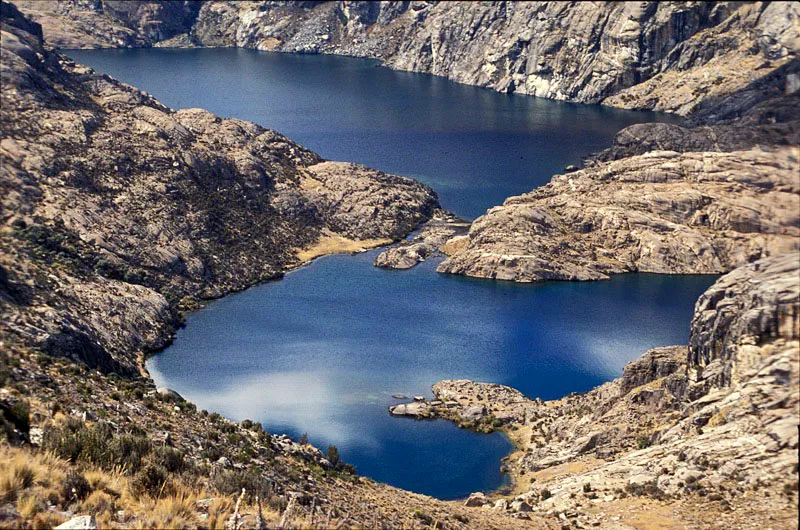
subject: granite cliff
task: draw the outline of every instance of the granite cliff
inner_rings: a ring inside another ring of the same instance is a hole
[[[540,514],[557,513],[567,523],[580,528],[600,525],[608,528],[654,527],[679,521],[691,528],[791,528],[797,525],[798,389],[800,382],[800,261],[796,252],[763,259],[743,266],[722,277],[697,300],[688,345],[652,349],[625,367],[622,377],[583,394],[575,394],[549,402],[529,398],[506,386],[461,380],[441,381],[432,387],[436,401],[405,404],[392,409],[393,414],[447,418],[466,428],[482,430],[504,429],[518,448],[505,464],[517,483],[512,496],[473,494],[466,504],[489,510],[522,513],[535,519]],[[663,504],[643,510],[631,498],[659,499]]]
[[[390,68],[435,74],[460,82],[503,91],[578,102],[689,113],[706,101],[738,91],[788,61],[797,51],[800,32],[800,10],[794,2],[436,2],[414,1],[366,2],[337,1],[183,2],[68,0],[60,2],[22,1],[19,6],[44,25],[47,40],[57,47],[204,46],[232,46],[288,52],[338,54],[377,59]]]

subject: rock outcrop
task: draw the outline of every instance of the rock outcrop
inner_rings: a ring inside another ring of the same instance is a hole
[[[571,101],[689,113],[701,102],[739,91],[784,63],[797,53],[800,30],[800,10],[794,2],[643,2],[639,3],[519,2],[269,2],[91,2],[72,0],[61,2],[22,2],[21,7],[45,26],[46,39],[57,47],[119,47],[161,45],[231,46],[289,52],[337,54],[378,59],[391,68],[442,75],[455,81],[510,92]]]
[[[788,147],[766,151],[759,149],[728,152],[696,152],[654,151],[590,167],[577,172],[555,176],[550,183],[527,194],[505,200],[503,205],[491,209],[471,225],[468,241],[437,268],[441,272],[523,282],[543,280],[597,280],[615,273],[632,271],[666,273],[720,273],[760,258],[800,248],[798,160],[798,148]]]
[[[182,0],[163,2],[140,0],[22,0],[15,3],[19,9],[33,17],[35,21],[47,28],[47,41],[61,48],[75,48],[144,47],[182,35],[186,35],[191,29],[202,4],[191,0]]]
[[[522,196],[510,198],[473,222],[467,241],[462,240],[438,270],[443,272],[516,281],[604,279],[610,274],[632,271],[666,273],[720,273],[764,257],[800,248],[800,137],[800,96],[791,80],[800,75],[800,61],[794,60],[764,78],[754,89],[731,95],[702,110],[688,124],[640,124],[621,130],[610,148],[589,158],[583,170],[555,176],[548,184]]]
[[[430,257],[440,255],[446,251],[442,247],[447,241],[464,234],[467,230],[469,223],[461,220],[446,211],[439,211],[424,225],[416,235],[383,251],[376,257],[374,265],[381,268],[404,269],[411,268]]]
[[[2,335],[40,348],[53,356],[68,357],[108,372],[133,372],[137,367],[137,354],[164,346],[178,322],[178,314],[198,303],[276,276],[299,263],[298,251],[316,245],[321,238],[335,236],[341,241],[382,242],[401,239],[430,217],[439,205],[434,191],[422,184],[352,164],[326,161],[277,133],[241,120],[222,119],[202,109],[171,110],[140,91],[99,74],[43,47],[39,28],[19,16],[12,19],[13,6],[3,2],[1,188],[3,234],[0,238],[3,304]]]
[[[741,267],[719,279],[697,302],[688,345],[653,349],[626,366],[622,377],[584,394],[575,394],[549,402],[527,398],[516,390],[500,385],[459,380],[439,382],[432,387],[436,400],[416,405],[419,417],[442,417],[476,430],[503,429],[519,448],[504,464],[516,481],[513,496],[494,495],[494,509],[510,512],[531,511],[534,515],[554,513],[573,526],[638,527],[636,514],[630,511],[631,498],[655,500],[670,511],[663,521],[680,521],[691,528],[717,528],[721,525],[785,528],[796,527],[800,362],[800,261],[796,252],[768,258]]]

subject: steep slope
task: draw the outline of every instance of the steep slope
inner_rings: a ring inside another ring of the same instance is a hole
[[[548,184],[522,196],[510,198],[475,221],[467,237],[449,242],[450,257],[437,269],[442,272],[526,282],[546,279],[579,280],[603,279],[609,274],[633,271],[667,273],[721,273],[766,256],[800,249],[800,110],[800,95],[794,81],[800,78],[800,61],[793,60],[752,86],[709,105],[686,126],[663,124],[642,124],[629,127],[617,134],[613,147],[591,158],[580,171],[556,176]]]
[[[441,381],[432,388],[438,401],[400,406],[394,413],[448,418],[465,427],[483,429],[492,426],[506,430],[519,449],[506,463],[517,482],[513,498],[474,496],[473,503],[511,512],[562,513],[565,520],[579,527],[597,525],[622,528],[682,524],[689,528],[795,528],[797,524],[798,443],[800,364],[800,259],[795,252],[756,261],[722,277],[697,300],[688,345],[653,349],[625,367],[623,376],[591,391],[547,402],[527,398],[511,387],[467,381]],[[648,509],[648,519],[639,511],[641,499],[659,500]]]
[[[21,2],[21,7],[44,25],[46,37],[53,45],[65,47],[148,46],[173,37],[160,45],[233,46],[289,52],[341,54],[378,59],[391,68],[436,74],[456,81],[504,91],[572,101],[690,113],[701,100],[736,92],[796,56],[800,34],[800,10],[794,2],[408,2],[307,2],[204,2],[198,13],[193,7],[138,1],[122,10],[123,2],[68,0],[61,2]],[[182,25],[191,29],[174,37]],[[85,21],[98,20],[93,28]]]
[[[353,249],[401,238],[430,216],[438,204],[434,192],[418,183],[351,164],[327,162],[281,135],[244,121],[221,119],[200,109],[172,111],[145,94],[44,50],[34,35],[12,25],[3,29],[2,96],[2,249],[4,332],[25,344],[40,347],[53,354],[77,357],[106,370],[136,367],[136,353],[163,347],[176,323],[176,309],[193,307],[197,300],[217,297],[273,277],[298,263],[297,250],[311,248],[325,240],[355,241]]]
[[[328,162],[278,134],[244,121],[221,119],[199,108],[173,112],[142,92],[80,66],[42,46],[41,28],[25,19],[13,5],[2,2],[2,100],[0,154],[2,209],[0,242],[0,469],[2,473],[0,527],[53,527],[76,513],[94,513],[104,527],[148,527],[257,526],[261,510],[273,525],[375,526],[376,521],[399,528],[424,522],[450,528],[521,528],[518,520],[501,514],[472,514],[467,508],[403,491],[356,476],[353,470],[309,445],[264,432],[259,424],[248,421],[238,424],[197,408],[168,389],[155,389],[150,378],[138,374],[142,354],[166,343],[181,313],[207,297],[218,296],[268,278],[300,263],[298,256],[322,245],[330,252],[338,242],[350,249],[401,238],[429,216],[437,205],[435,193],[418,183],[351,164]]]

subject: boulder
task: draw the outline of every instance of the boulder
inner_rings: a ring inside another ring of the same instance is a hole
[[[185,401],[183,397],[177,392],[171,389],[164,387],[159,387],[156,391],[157,395],[162,399],[166,401],[180,402]]]
[[[468,407],[467,407],[460,413],[460,417],[464,420],[473,421],[478,420],[483,417],[485,413],[485,409],[483,405],[473,405]]]
[[[476,492],[471,494],[465,501],[464,505],[468,507],[480,507],[490,503],[484,493],[480,492]]]
[[[56,530],[97,530],[98,528],[95,517],[91,515],[83,515],[74,517],[68,521],[56,527]]]

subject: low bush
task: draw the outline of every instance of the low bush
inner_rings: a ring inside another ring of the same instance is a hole
[[[80,419],[69,418],[61,425],[48,428],[43,437],[43,448],[68,461],[75,462],[81,461],[94,464],[106,470],[120,468],[129,473],[134,473],[140,468],[144,459],[152,451],[152,444],[146,437],[138,434],[117,434],[111,425],[105,422],[98,422],[88,427]]]
[[[91,492],[91,488],[89,483],[85,477],[79,472],[73,470],[68,472],[64,481],[61,487],[61,497],[68,502],[76,501],[85,499]]]
[[[168,478],[168,472],[163,466],[153,463],[148,463],[136,473],[130,483],[131,491],[135,497],[140,498],[144,496],[148,496],[154,498],[159,498],[164,494]]]

